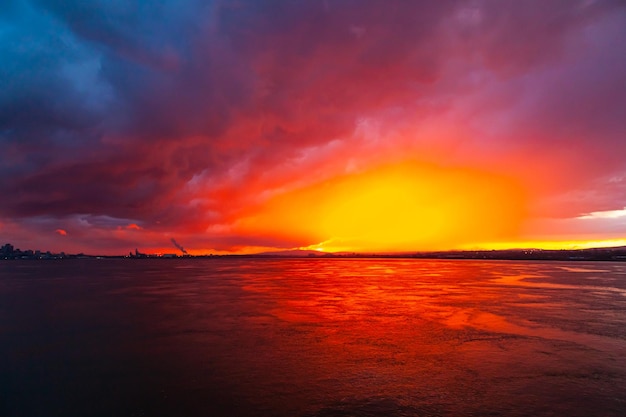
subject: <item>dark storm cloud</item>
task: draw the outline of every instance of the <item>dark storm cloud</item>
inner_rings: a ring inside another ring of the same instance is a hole
[[[324,141],[351,128],[355,116],[338,110],[355,99],[368,106],[371,99],[393,99],[393,90],[363,88],[374,81],[407,76],[420,79],[422,70],[418,62],[410,68],[395,64],[396,69],[385,67],[410,47],[410,40],[396,41],[400,53],[389,53],[382,38],[373,47],[359,53],[359,62],[349,65],[345,73],[333,74],[336,63],[326,62],[318,76],[317,59],[351,59],[340,55],[354,48],[355,40],[349,25],[370,24],[377,18],[376,13],[349,3],[339,3],[328,11],[322,2],[224,3],[221,7],[196,3],[165,2],[129,6],[126,2],[41,1],[17,3],[5,17],[9,28],[3,35],[4,56],[12,63],[3,74],[8,86],[2,93],[2,135],[12,156],[4,160],[3,168],[23,174],[4,189],[33,196],[2,206],[10,214],[63,213],[105,211],[121,206],[139,209],[137,194],[162,199],[172,187],[180,186],[194,174],[207,169],[224,170],[260,142],[280,146],[270,152],[277,155],[311,141]],[[258,137],[227,138],[220,142],[220,135],[234,124],[261,117],[260,112],[269,112],[270,123]],[[441,11],[423,8],[426,13],[413,26],[417,32],[429,32]],[[357,75],[360,66],[367,69],[364,80],[342,86],[344,78]],[[388,18],[402,17],[404,10],[383,8]],[[321,120],[309,120],[309,111],[320,111]],[[352,10],[358,12],[354,23],[347,18]],[[318,98],[310,89],[327,90]],[[272,158],[260,157],[261,162],[273,163]],[[28,164],[15,166],[21,158]],[[425,42],[423,34],[414,40]],[[154,192],[145,183],[154,183]],[[294,101],[301,109],[293,111]],[[408,28],[411,18],[404,17]]]

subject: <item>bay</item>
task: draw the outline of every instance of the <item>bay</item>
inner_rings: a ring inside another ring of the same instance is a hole
[[[386,259],[214,259],[122,259],[0,262],[0,416],[10,416],[472,416],[621,416],[626,414],[626,263],[593,262],[540,262]]]

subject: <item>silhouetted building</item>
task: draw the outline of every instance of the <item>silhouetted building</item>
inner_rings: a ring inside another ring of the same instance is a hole
[[[0,254],[4,256],[14,255],[13,254],[14,252],[14,248],[12,244],[6,243],[6,244],[1,247],[3,248],[0,248]]]

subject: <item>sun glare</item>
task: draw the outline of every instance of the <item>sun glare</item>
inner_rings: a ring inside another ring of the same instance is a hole
[[[284,194],[268,201],[258,214],[243,221],[241,226],[250,231],[311,242],[309,249],[365,251],[396,251],[450,249],[479,239],[487,241],[503,239],[514,235],[523,219],[525,204],[523,194],[518,186],[508,179],[476,170],[456,168],[445,168],[409,162],[381,167],[363,173],[343,176],[303,189]]]

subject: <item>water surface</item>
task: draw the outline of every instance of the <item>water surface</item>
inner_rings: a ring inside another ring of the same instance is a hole
[[[438,416],[618,416],[626,415],[626,263],[468,261],[464,260],[346,259],[150,259],[136,260],[0,261],[0,415],[5,416]]]

